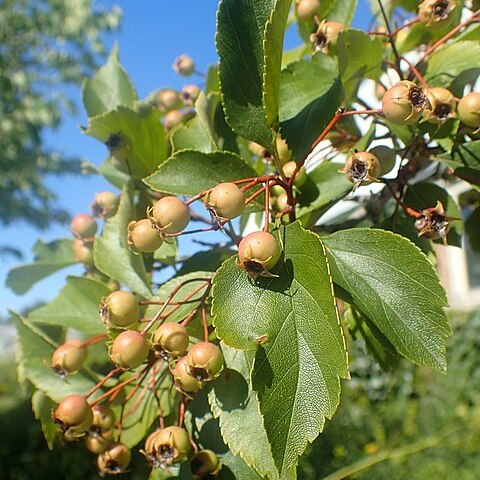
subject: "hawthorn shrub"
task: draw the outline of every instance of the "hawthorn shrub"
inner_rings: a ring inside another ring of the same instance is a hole
[[[110,156],[97,170],[120,193],[100,192],[91,201],[92,214],[80,214],[71,221],[71,237],[35,245],[36,262],[13,269],[7,284],[20,294],[49,274],[80,261],[86,267],[84,276],[70,276],[57,298],[23,318],[17,315],[19,380],[33,387],[32,405],[50,447],[56,441],[83,443],[91,452],[102,475],[128,472],[132,451],[141,453],[152,470],[151,478],[295,479],[298,459],[334,414],[340,402],[341,380],[350,378],[347,345],[352,335],[362,338],[374,359],[386,369],[400,358],[446,372],[445,341],[452,331],[445,313],[447,300],[434,268],[436,243],[460,246],[463,227],[460,210],[444,186],[465,181],[473,192],[467,197],[474,209],[480,200],[475,188],[480,185],[480,94],[472,92],[480,66],[480,14],[476,3],[450,0],[379,2],[371,32],[350,28],[357,1],[221,0],[218,9],[216,44],[220,62],[209,68],[201,87],[190,83],[180,93],[168,87],[140,101],[114,49],[106,65],[83,83],[83,101],[89,120],[84,132],[105,144]],[[466,231],[474,248],[479,249],[478,205],[467,222]],[[297,26],[303,44],[283,52],[284,30]],[[197,74],[194,60],[184,54],[173,65],[182,76]],[[59,344],[42,329],[45,324],[62,328],[64,340]],[[187,235],[200,245],[198,251],[182,252]]]

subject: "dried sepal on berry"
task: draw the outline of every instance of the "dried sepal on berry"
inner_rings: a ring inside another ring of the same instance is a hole
[[[134,251],[134,252],[151,253],[158,249],[163,244],[163,239],[158,230],[154,227],[149,219],[143,219],[130,222],[127,228],[127,243],[130,249]]]
[[[422,236],[433,240],[440,239],[445,243],[447,235],[451,227],[451,222],[459,219],[447,217],[443,204],[438,200],[435,207],[422,210],[419,217],[415,222],[415,227],[418,232],[418,236]]]
[[[344,168],[338,172],[344,173],[353,184],[353,190],[355,190],[362,184],[367,184],[377,180],[381,172],[379,159],[374,154],[367,152],[355,152],[347,161]]]
[[[455,16],[455,11],[458,6],[457,0],[424,0],[419,6],[419,19],[426,27],[439,28],[443,28],[449,25],[453,20]]]
[[[129,448],[122,443],[116,442],[112,442],[107,447],[104,452],[99,455],[97,459],[97,465],[101,476],[107,475],[117,475],[125,472],[131,460],[131,452]]]
[[[191,448],[190,438],[186,430],[177,426],[171,426],[154,432],[147,437],[144,448],[141,452],[147,459],[152,464],[153,468],[167,468],[183,460],[188,454]]]
[[[405,125],[411,124],[417,121],[425,110],[431,109],[431,105],[427,93],[425,89],[408,80],[402,80],[387,90],[382,100],[382,107],[383,113],[386,119],[398,124]]]
[[[174,322],[165,322],[158,327],[154,332],[151,339],[155,353],[167,360],[173,357],[179,357],[184,355],[188,349],[189,341],[189,335],[185,327],[178,323]]]
[[[51,412],[52,419],[61,432],[66,438],[68,440],[74,440],[82,437],[86,435],[93,422],[93,413],[87,401],[83,396],[77,394],[73,394],[64,398],[59,404],[55,412]]]
[[[188,206],[175,196],[166,196],[157,201],[154,206],[147,209],[147,218],[151,221],[153,226],[163,234],[173,234],[178,233],[184,230],[190,221],[190,211]]]
[[[319,52],[328,53],[329,47],[337,45],[338,38],[341,32],[345,30],[345,26],[341,23],[334,21],[327,21],[323,20],[318,27],[316,32],[310,35],[310,40],[313,45],[313,49],[314,53]]]
[[[200,342],[191,347],[186,357],[186,360],[188,368],[188,373],[200,383],[212,381],[222,372],[224,361],[222,352],[218,346],[209,342]]]
[[[431,109],[427,109],[423,113],[424,118],[431,123],[441,124],[445,123],[449,119],[455,117],[456,101],[454,95],[448,90],[442,87],[433,87],[426,92],[431,105]]]
[[[188,366],[186,357],[182,357],[175,365],[171,372],[173,375],[175,388],[183,395],[192,398],[192,394],[197,393],[202,387],[204,383],[200,382],[190,374]]]
[[[111,325],[117,327],[126,327],[131,325],[138,319],[139,307],[137,299],[132,293],[121,290],[112,292],[108,297],[103,297],[99,306],[99,313],[101,318],[107,325]]]
[[[90,207],[94,216],[103,219],[109,218],[115,214],[118,206],[118,197],[115,193],[107,191],[96,193],[93,201]]]

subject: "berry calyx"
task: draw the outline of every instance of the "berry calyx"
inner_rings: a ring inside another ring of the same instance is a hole
[[[177,426],[170,426],[161,430],[157,430],[148,437],[145,443],[145,449],[144,453],[146,457],[152,464],[154,468],[159,467],[164,468],[172,465],[184,459],[190,451],[191,447],[190,439],[186,430]]]
[[[396,152],[391,148],[383,145],[379,145],[372,148],[369,153],[375,156],[379,160],[380,166],[380,177],[390,172],[394,168],[396,161]]]
[[[221,183],[212,189],[209,196],[207,205],[209,209],[213,210],[216,215],[221,218],[230,219],[236,218],[238,216],[244,211],[245,205],[245,196],[241,189],[236,184],[227,182],[225,183]]]
[[[419,14],[418,16],[421,23],[425,24],[425,26],[435,28],[443,28],[449,25],[454,20],[454,12],[457,6],[456,0],[424,0],[419,6]]]
[[[111,217],[115,214],[118,206],[118,197],[115,193],[107,191],[103,191],[105,192],[100,192],[95,195],[93,202],[90,207],[94,216],[104,219]]]
[[[441,239],[445,242],[447,234],[451,227],[451,223],[445,212],[443,204],[438,200],[435,208],[428,208],[421,211],[421,215],[415,222],[415,227],[418,232],[418,237],[422,236],[433,240],[437,239]]]
[[[424,111],[423,115],[427,121],[431,123],[442,124],[450,118],[454,118],[455,114],[456,103],[454,95],[448,90],[442,87],[433,87],[427,93],[432,108]]]
[[[458,115],[461,121],[466,125],[475,128],[480,128],[480,92],[471,92],[463,97],[460,101],[458,105]]]
[[[174,381],[176,389],[181,393],[188,396],[191,394],[195,393],[201,389],[202,383],[197,381],[190,373],[189,370],[186,357],[183,357],[177,362],[173,371]]]
[[[77,373],[83,365],[87,357],[87,348],[82,345],[82,341],[75,339],[73,339],[66,342],[55,350],[52,356],[52,361],[51,368],[57,373],[61,375],[69,375]]]
[[[137,251],[145,253],[151,253],[158,249],[163,244],[163,240],[158,231],[158,230],[153,227],[151,221],[148,219],[140,219],[142,220],[130,222],[128,226],[127,242],[130,247],[134,247]]]
[[[219,471],[221,466],[217,456],[213,451],[209,450],[199,450],[190,461],[190,469],[193,477],[199,479],[208,478],[209,475],[215,476]]]
[[[300,187],[306,182],[307,178],[306,172],[304,167],[302,166],[298,171],[295,176],[294,184],[296,187]],[[282,169],[286,177],[289,178],[292,176],[297,166],[296,162],[292,160],[283,165]]]
[[[93,421],[93,413],[88,403],[84,397],[78,394],[74,394],[66,397],[60,402],[53,415],[53,419],[55,423],[59,428],[63,434],[68,434],[75,437],[80,437],[84,435],[91,426]]]
[[[341,170],[354,185],[354,190],[361,184],[367,184],[377,179],[380,174],[380,163],[378,159],[374,154],[366,152],[356,152],[348,159],[343,170]]]
[[[172,89],[164,89],[157,93],[156,97],[156,101],[157,107],[165,111],[169,111],[180,107],[180,100],[178,92]]]
[[[189,335],[184,326],[174,322],[165,322],[156,329],[152,336],[152,342],[154,349],[162,355],[166,354],[167,359],[169,355],[177,357],[182,356],[186,353],[189,343]]]
[[[184,54],[177,57],[174,62],[172,66],[173,70],[178,74],[184,76],[189,76],[193,74],[195,70],[195,64],[193,60],[189,55]]]
[[[71,222],[70,229],[74,236],[81,239],[90,238],[95,236],[98,227],[96,222],[93,216],[86,214],[79,214],[74,217]]]
[[[79,238],[75,238],[72,243],[72,248],[74,255],[76,261],[82,264],[88,269],[92,268],[94,263],[93,252],[93,242],[86,242]]]
[[[150,349],[150,343],[139,331],[126,330],[119,334],[115,339],[112,345],[109,353],[112,360],[117,366],[126,369],[130,369],[135,368],[142,364],[147,359]]]
[[[298,17],[303,20],[312,18],[320,6],[320,0],[297,0],[295,10]]]
[[[260,231],[258,232],[252,232],[241,240],[238,249],[239,263],[237,264],[238,268],[244,269],[254,280],[258,276],[273,276],[268,271],[274,267],[280,258],[281,254],[281,249],[276,239],[271,233]]]
[[[154,226],[163,233],[168,234],[178,233],[184,230],[190,221],[190,214],[189,207],[176,197],[172,196],[168,196],[160,199],[147,213]]]
[[[417,121],[424,110],[432,108],[431,107],[428,97],[422,88],[417,86],[416,84],[407,80],[402,80],[388,90],[383,97],[382,102],[382,107],[383,113],[386,119],[398,124],[405,125],[411,124]]]
[[[206,382],[214,380],[219,375],[223,368],[223,354],[218,346],[209,342],[199,342],[191,347],[186,357],[186,361],[188,366],[188,373],[199,382]]]
[[[116,475],[124,472],[130,463],[131,457],[131,451],[126,445],[116,442],[112,442],[107,447],[104,452],[99,455],[97,461],[97,465],[101,474],[105,474]]]
[[[139,310],[138,302],[135,296],[131,293],[126,291],[118,290],[103,298],[100,304],[99,311],[101,317],[104,322],[119,327],[126,327],[137,321]]]

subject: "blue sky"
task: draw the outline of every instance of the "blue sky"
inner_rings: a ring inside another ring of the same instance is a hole
[[[129,0],[118,1],[96,0],[95,5],[109,7],[117,4],[123,11],[122,29],[107,37],[106,41],[109,48],[117,41],[119,45],[120,59],[132,79],[140,98],[161,87],[181,88],[185,83],[195,83],[201,81],[200,77],[181,78],[170,69],[173,61],[178,54],[187,53],[193,57],[200,71],[205,71],[208,65],[216,62],[217,56],[214,41],[217,0],[182,0],[168,1],[164,0],[136,2]],[[99,165],[106,157],[106,148],[97,141],[82,134],[79,126],[88,123],[81,104],[79,89],[69,89],[73,100],[79,104],[78,114],[73,117],[66,114],[61,128],[53,132],[45,132],[45,142],[51,147],[66,154],[79,156]],[[67,177],[46,179],[48,183],[57,194],[62,205],[73,215],[87,211],[95,192],[112,189],[102,177]],[[66,274],[82,274],[83,268],[76,266],[60,272],[39,283],[22,297],[5,288],[0,289],[0,315],[4,315],[8,307],[17,311],[39,300],[48,300],[56,296],[63,283]],[[31,260],[30,248],[38,238],[47,241],[68,236],[68,226],[57,226],[45,232],[39,232],[22,223],[2,229],[2,243],[13,244],[24,252],[26,262]],[[360,0],[359,14],[354,21],[354,26],[365,25],[370,17],[367,0]],[[7,272],[18,262],[12,258],[2,258],[0,265],[0,284],[4,284]],[[294,46],[298,43],[296,35],[293,30],[287,35],[286,46]]]

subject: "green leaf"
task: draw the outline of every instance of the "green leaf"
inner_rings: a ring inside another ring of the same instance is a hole
[[[76,263],[73,252],[71,239],[62,239],[46,243],[41,241],[37,241],[32,249],[36,256],[35,257],[34,263],[21,265],[10,270],[7,276],[6,282],[6,286],[12,289],[17,294],[25,294],[34,284],[48,276],[64,268]]]
[[[139,179],[153,172],[166,157],[166,131],[160,120],[162,112],[155,108],[150,108],[148,112],[137,112],[127,107],[119,106],[115,110],[90,118],[88,127],[84,133],[104,143],[108,142],[115,135],[121,135],[125,144],[124,153],[131,175]]]
[[[55,407],[55,403],[51,400],[40,390],[36,390],[33,394],[31,400],[33,413],[34,411],[35,418],[41,422],[41,428],[48,446],[50,450],[52,450],[56,439],[58,435],[58,429],[52,419],[51,412]]]
[[[217,16],[216,48],[220,59],[219,64],[219,76],[223,103],[228,123],[236,133],[269,149],[273,140],[273,134],[268,125],[263,104],[263,79],[265,64],[265,54],[264,45],[266,24],[275,5],[275,0],[221,0]]]
[[[154,190],[177,195],[194,196],[200,192],[214,187],[219,183],[257,176],[255,170],[236,154],[224,151],[220,152],[207,153],[191,150],[183,150],[176,153],[161,165],[156,172],[144,179],[145,183]]]
[[[272,271],[279,278],[260,278],[253,282],[245,272],[236,267],[237,258],[228,259],[218,271],[214,279],[212,311],[217,334],[226,344],[234,348],[257,351],[252,374],[253,385],[258,394],[265,427],[277,469],[282,474],[295,465],[298,457],[323,428],[325,417],[331,418],[339,402],[340,386],[339,379],[348,377],[347,358],[342,330],[337,313],[325,250],[319,237],[313,233],[305,230],[296,222],[281,230],[280,239],[284,247],[284,257]]]
[[[435,184],[428,182],[420,182],[409,186],[406,192],[404,200],[405,204],[418,211],[436,206],[437,201],[441,202],[448,217],[454,219],[462,219],[462,213],[452,197],[446,190]],[[450,230],[447,236],[447,244],[462,247],[462,242],[463,224],[461,220],[459,221],[452,221]],[[412,218],[410,222],[413,229],[414,220]],[[437,241],[441,243],[442,240]]]
[[[292,0],[276,0],[270,18],[267,23],[265,33],[264,47],[265,51],[263,87],[263,102],[268,126],[277,129],[279,121],[279,107],[280,79],[282,60],[284,36]]]
[[[82,394],[87,392],[90,388],[94,386],[95,382],[80,372],[75,375],[68,377],[68,380],[64,380],[49,367],[52,355],[56,347],[52,341],[36,327],[15,313],[10,312],[17,329],[17,363],[25,378],[29,380],[37,389],[41,390],[54,401],[58,402],[69,394],[78,393]]]
[[[314,141],[335,114],[340,104],[340,98],[342,91],[341,85],[338,75],[338,67],[335,59],[325,55],[316,55],[310,60],[303,60],[291,64],[282,71],[280,91],[280,116],[282,137],[286,138],[288,144],[296,159],[301,159]]]
[[[116,164],[114,158],[110,158],[100,164],[97,169],[97,173],[101,175],[111,184],[117,188],[121,190],[124,185],[128,185],[132,180],[129,174],[124,171],[120,170]]]
[[[272,455],[266,432],[263,426],[263,419],[260,413],[257,395],[250,387],[250,373],[253,367],[254,353],[231,349],[222,343],[222,348],[226,368],[219,379],[212,384],[212,388],[208,394],[208,398],[214,417],[218,418],[222,437],[233,453],[242,457],[245,462],[256,470],[263,477],[267,477],[271,479],[278,479],[278,473]]]
[[[160,303],[157,305],[149,305],[145,313],[145,317],[152,318],[158,312],[164,302],[168,299],[171,292],[185,282],[185,285],[170,298],[170,302],[178,302],[182,301],[196,290],[199,289],[185,304],[178,306],[176,305],[167,307],[165,314],[172,312],[168,317],[168,321],[175,322],[181,321],[200,305],[203,294],[207,291],[209,287],[207,283],[213,276],[212,272],[197,271],[184,275],[175,277],[162,285],[152,298],[151,300]],[[204,288],[201,288],[203,284]]]
[[[453,157],[454,161],[461,163],[466,167],[473,169],[480,170],[480,140],[477,140],[460,145],[453,153]]]
[[[108,295],[112,292],[102,283],[85,277],[78,277],[68,276],[66,286],[62,289],[57,297],[49,303],[33,311],[29,315],[28,320],[34,322],[48,324],[59,325],[66,328],[72,328],[90,335],[94,335],[105,331],[105,326],[100,319],[98,310],[101,298]]]
[[[130,192],[125,187],[121,196],[117,213],[112,217],[106,220],[101,236],[96,238],[94,245],[94,262],[96,267],[105,274],[121,283],[123,283],[135,292],[147,298],[151,297],[147,275],[141,255],[137,255],[130,251],[127,244],[127,228],[130,221],[134,219],[134,210],[133,199]]]
[[[353,80],[358,80],[366,78],[377,80],[382,72],[383,45],[381,39],[377,37],[372,38],[361,30],[349,29],[340,33],[337,46],[339,63],[339,69],[342,81],[345,85]]]
[[[331,0],[326,2],[327,4],[330,3],[326,15],[323,15],[319,18],[325,18],[329,21],[336,21],[345,25],[350,25],[354,17],[357,6],[357,0]]]
[[[424,76],[429,85],[433,87],[437,86],[448,87],[461,73],[467,70],[473,70],[480,71],[480,45],[478,41],[460,41],[444,47],[440,48],[433,53],[429,59],[427,69]]]
[[[304,226],[313,226],[323,213],[335,203],[347,194],[352,191],[352,184],[346,177],[346,176],[338,171],[341,167],[341,164],[328,162],[323,162],[308,174],[308,180],[302,187],[300,193],[296,198],[297,202],[297,217],[301,219]]]
[[[125,405],[122,421],[122,443],[126,444],[129,448],[132,448],[141,442],[146,436],[152,425],[158,417],[161,410],[163,416],[169,416],[174,400],[174,395],[172,395],[172,384],[171,377],[168,372],[168,366],[165,364],[160,368],[154,369],[147,376],[143,384]],[[150,387],[144,390],[143,385],[151,384],[156,378],[156,396]],[[125,395],[130,395],[135,387],[128,385],[125,389]],[[121,381],[126,380],[136,373],[128,372],[121,377]],[[121,408],[118,404],[115,409],[116,417],[120,418],[121,412]],[[157,397],[160,402],[160,409],[158,404]],[[153,379],[151,375],[155,375]]]
[[[216,248],[213,248],[209,250],[197,252],[194,254],[184,262],[181,269],[179,270],[178,275],[184,275],[188,273],[197,271],[199,270],[215,272],[225,260],[231,257],[235,253],[230,247],[220,247]]]
[[[154,259],[166,265],[170,265],[174,263],[178,252],[178,243],[175,237],[171,237],[169,238],[165,238],[160,248],[155,251],[153,255]]]
[[[382,230],[360,228],[350,230],[344,230],[324,238],[331,266],[334,282],[347,291],[352,297],[357,307],[366,315],[394,346],[398,352],[415,363],[446,371],[445,339],[452,332],[443,308],[447,306],[446,296],[433,267],[417,247],[404,237]]]
[[[137,98],[135,89],[123,67],[120,65],[118,55],[118,45],[115,45],[105,65],[99,68],[93,77],[85,80],[82,86],[82,99],[89,118],[113,110],[119,106],[131,107]]]
[[[468,238],[469,243],[472,249],[477,252],[480,252],[480,207],[477,207],[468,217],[465,222],[465,232]]]

